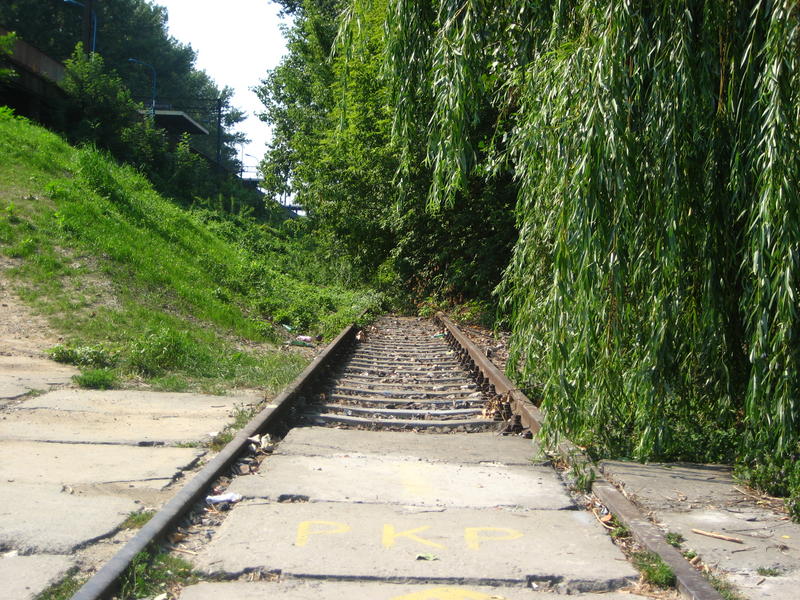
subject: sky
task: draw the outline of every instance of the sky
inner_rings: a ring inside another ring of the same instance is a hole
[[[245,175],[255,176],[254,169],[263,156],[271,134],[269,126],[258,119],[257,113],[263,110],[263,106],[251,89],[265,77],[267,70],[276,66],[285,52],[285,42],[278,27],[282,20],[278,16],[279,7],[268,0],[228,0],[224,3],[217,0],[152,0],[153,4],[167,7],[169,34],[181,42],[190,45],[197,54],[196,68],[206,71],[220,89],[227,86],[235,90],[231,105],[246,112],[249,117],[237,126],[251,141],[244,149]]]

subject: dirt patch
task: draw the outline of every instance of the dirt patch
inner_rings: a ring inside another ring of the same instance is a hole
[[[0,349],[0,355],[11,356],[24,356],[41,358],[44,350],[60,342],[62,338],[52,329],[44,318],[34,314],[30,308],[22,302],[13,290],[11,282],[5,274],[6,269],[15,265],[13,260],[5,257],[0,257]]]

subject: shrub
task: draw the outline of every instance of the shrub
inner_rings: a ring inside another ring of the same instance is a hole
[[[118,359],[118,352],[110,349],[101,344],[91,346],[86,346],[72,347],[61,345],[57,345],[47,351],[51,358],[57,362],[84,367],[93,367],[97,369],[108,368],[116,366]]]
[[[91,369],[82,372],[80,375],[73,376],[73,380],[82,388],[91,389],[107,390],[117,387],[117,379],[114,371],[107,369]]]

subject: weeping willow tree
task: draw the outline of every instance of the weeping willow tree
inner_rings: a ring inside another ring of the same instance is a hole
[[[519,238],[498,294],[513,327],[515,373],[534,390],[547,413],[546,436],[567,435],[595,453],[638,458],[737,459],[741,473],[770,491],[800,494],[800,384],[800,321],[798,314],[800,231],[800,5],[794,1],[664,0],[660,2],[580,0],[392,0],[386,25],[387,69],[394,93],[394,135],[408,157],[422,139],[431,173],[428,204],[431,209],[451,205],[475,174],[489,179],[512,172],[519,189],[516,211]],[[490,115],[496,132],[489,147],[476,147],[472,133]],[[356,0],[347,15],[352,20],[366,0]]]

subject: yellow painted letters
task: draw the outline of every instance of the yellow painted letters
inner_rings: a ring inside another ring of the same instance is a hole
[[[521,532],[508,528],[482,527],[476,527],[474,528],[465,528],[464,537],[467,547],[472,550],[479,550],[481,541],[508,541],[517,539],[523,536]]]
[[[340,534],[349,532],[351,528],[348,524],[339,522],[327,521],[303,521],[298,525],[297,534],[295,545],[299,547],[305,546],[308,542],[311,535],[325,535]]]
[[[394,546],[397,538],[405,538],[413,540],[421,544],[435,548],[444,549],[443,545],[420,537],[416,534],[429,529],[429,526],[425,526],[398,532],[393,525],[385,524],[383,528],[382,544],[385,549]]]
[[[500,598],[499,596],[490,596],[483,593],[461,588],[449,587],[437,587],[396,597],[391,600],[490,600]]]

